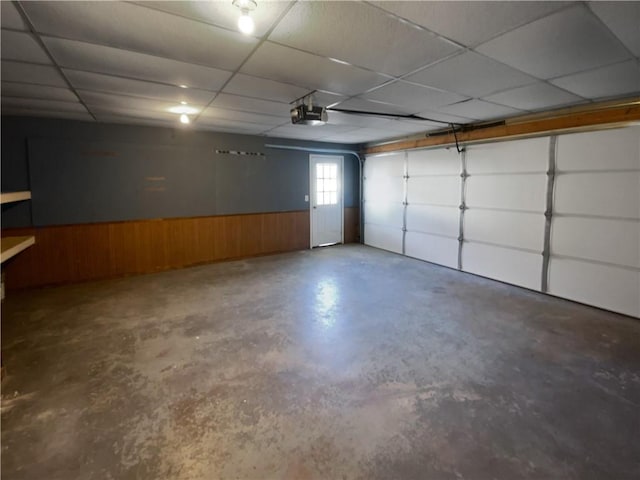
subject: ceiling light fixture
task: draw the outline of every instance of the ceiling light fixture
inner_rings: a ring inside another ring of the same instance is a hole
[[[182,105],[178,105],[173,107],[171,107],[167,110],[172,113],[179,114],[194,114],[198,113],[199,109],[183,104]]]
[[[249,12],[253,11],[257,6],[257,2],[254,0],[233,0],[232,4],[241,10],[241,15],[238,20],[238,27],[241,32],[246,35],[250,35],[255,30],[255,25],[253,19],[249,16]]]
[[[188,115],[185,114],[181,114],[180,117],[180,122],[183,124],[188,124],[190,123],[190,119],[189,119]]]

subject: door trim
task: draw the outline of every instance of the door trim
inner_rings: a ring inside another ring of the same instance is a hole
[[[309,214],[310,226],[309,249],[313,249],[313,203],[315,195],[313,191],[314,179],[314,175],[313,162],[314,158],[326,158],[339,159],[340,172],[339,176],[341,193],[340,194],[341,202],[340,215],[341,235],[340,244],[344,244],[344,181],[344,156],[327,154],[309,154]]]

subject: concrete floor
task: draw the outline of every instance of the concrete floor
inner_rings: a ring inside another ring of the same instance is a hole
[[[9,374],[2,386],[2,474],[5,479],[479,479],[621,479],[640,478],[640,321],[365,247],[353,245],[212,265],[145,276],[10,294],[4,304],[2,355]]]

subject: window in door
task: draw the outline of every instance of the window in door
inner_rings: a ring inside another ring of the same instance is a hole
[[[317,205],[335,205],[338,203],[337,192],[338,194],[337,164],[333,163],[318,163],[316,166],[316,197]]]

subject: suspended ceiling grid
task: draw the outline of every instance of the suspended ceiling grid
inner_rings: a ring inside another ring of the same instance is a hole
[[[341,108],[404,114],[415,114],[446,122],[468,123],[640,94],[640,2],[281,2],[260,0],[252,15],[257,27],[252,37],[240,34],[236,26],[239,10],[228,2],[1,2],[2,114],[44,116],[100,122],[176,126],[177,115],[166,110],[185,101],[199,110],[190,128],[349,143],[377,141],[442,128],[442,124],[331,113],[328,125],[317,127],[290,125],[289,102],[317,88],[316,102]]]

